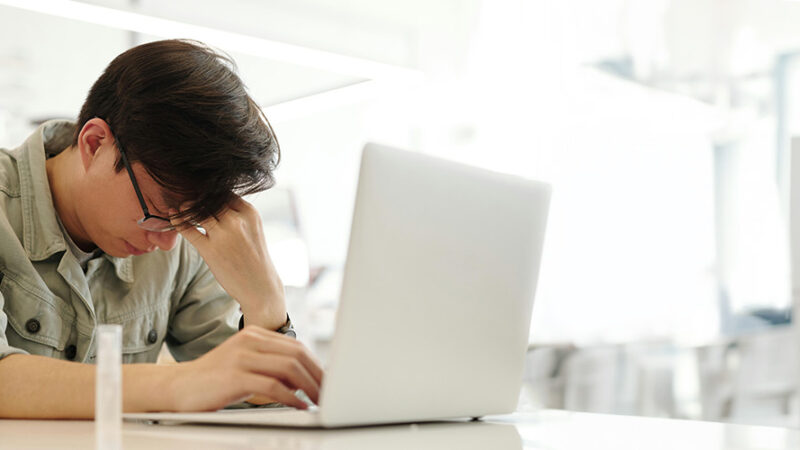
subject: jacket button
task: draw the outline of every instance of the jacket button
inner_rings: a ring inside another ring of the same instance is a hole
[[[77,353],[77,349],[75,345],[71,345],[66,348],[66,353],[65,351],[66,357],[70,360],[74,360],[76,356]]]
[[[155,329],[151,329],[148,334],[147,337],[147,341],[149,344],[153,344],[157,342],[158,338],[158,334],[156,330]]]
[[[26,323],[25,327],[28,332],[33,333],[37,333],[41,328],[40,322],[36,319],[29,319]]]

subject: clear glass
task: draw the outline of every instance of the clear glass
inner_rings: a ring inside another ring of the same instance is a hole
[[[165,219],[154,216],[144,217],[138,220],[137,224],[139,227],[149,231],[158,232],[162,232],[171,231],[175,229],[171,222]]]
[[[96,449],[111,450],[121,449],[122,400],[121,351],[122,326],[118,325],[99,325],[96,336],[97,342],[95,421]]]

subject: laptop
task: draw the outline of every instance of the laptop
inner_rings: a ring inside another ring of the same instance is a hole
[[[353,426],[434,421],[457,418],[472,418],[513,412],[517,405],[551,194],[550,185],[375,144],[367,144],[363,152],[351,231],[335,331],[318,406],[305,411],[292,408],[232,410],[194,413],[147,413],[123,414],[126,420],[336,428]]]

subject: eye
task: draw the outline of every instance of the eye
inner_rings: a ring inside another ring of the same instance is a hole
[[[168,214],[164,212],[163,211],[161,208],[156,207],[154,210],[155,211],[154,214],[163,217],[168,217]]]
[[[149,209],[151,214],[166,217],[162,212],[161,208],[153,201],[151,197],[146,195],[145,200],[148,205],[148,209]]]

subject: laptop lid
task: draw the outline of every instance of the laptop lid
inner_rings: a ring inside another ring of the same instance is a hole
[[[326,426],[415,421],[506,413],[515,410],[518,399],[551,191],[548,184],[500,174],[420,154],[369,144],[364,148],[335,335],[320,401],[321,422]]]

